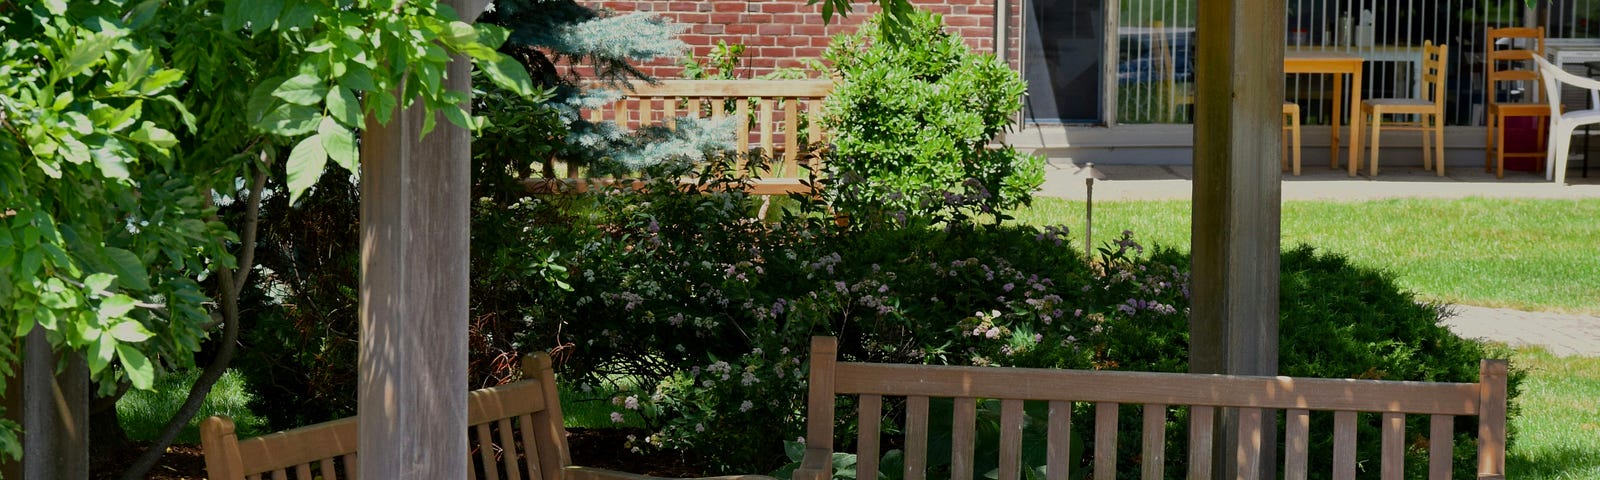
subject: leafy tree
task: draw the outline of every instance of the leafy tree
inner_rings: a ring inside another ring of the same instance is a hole
[[[354,173],[360,163],[355,138],[369,116],[385,123],[397,109],[418,105],[466,128],[478,124],[465,110],[468,93],[445,90],[442,80],[451,55],[465,55],[499,86],[520,96],[533,93],[525,71],[495,49],[508,33],[491,25],[470,25],[437,1],[201,0],[27,0],[0,3],[0,50],[0,252],[0,332],[0,374],[14,371],[21,337],[40,328],[54,349],[84,353],[100,393],[112,393],[121,382],[148,389],[159,370],[192,366],[201,340],[221,328],[220,350],[163,436],[127,476],[141,477],[196,409],[231,357],[240,322],[236,299],[251,274],[256,215],[270,166],[282,161],[291,201],[306,192],[322,174],[328,160]],[[21,457],[15,423],[0,424],[0,450],[13,459]],[[228,225],[217,215],[217,205],[244,201],[247,212],[238,224]]]

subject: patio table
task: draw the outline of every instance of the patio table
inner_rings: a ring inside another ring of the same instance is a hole
[[[1337,169],[1342,116],[1348,103],[1351,120],[1348,172],[1350,176],[1356,176],[1360,162],[1361,118],[1358,107],[1361,100],[1363,57],[1357,54],[1330,50],[1289,48],[1284,52],[1284,73],[1332,74],[1334,95],[1330,141],[1330,167]],[[1350,99],[1345,99],[1343,80],[1347,74],[1351,77]]]

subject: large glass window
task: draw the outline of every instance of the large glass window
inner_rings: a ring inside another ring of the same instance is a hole
[[[1080,124],[1097,124],[1105,121],[1102,103],[1104,92],[1102,88],[1105,29],[1104,0],[1029,0],[1025,6],[1024,76],[1028,84],[1025,113],[1029,122],[1047,124],[1073,123]]]

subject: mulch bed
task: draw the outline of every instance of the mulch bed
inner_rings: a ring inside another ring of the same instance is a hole
[[[606,429],[601,430],[569,429],[569,442],[574,464],[616,470],[631,473],[667,477],[697,477],[705,475],[705,470],[681,455],[673,452],[635,453],[625,447],[630,433],[641,442],[650,433],[644,430]],[[203,454],[199,445],[173,445],[146,478],[152,480],[193,480],[206,478]],[[95,466],[91,472],[91,478],[97,480],[115,480],[135,461],[149,442],[142,442],[135,448]]]

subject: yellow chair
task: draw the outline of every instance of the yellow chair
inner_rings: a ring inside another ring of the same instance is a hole
[[[1433,165],[1437,164],[1437,175],[1445,175],[1443,140],[1444,99],[1445,95],[1444,72],[1447,63],[1448,47],[1444,45],[1435,45],[1430,41],[1425,41],[1423,49],[1422,85],[1420,91],[1421,98],[1392,98],[1363,100],[1361,107],[1363,118],[1371,125],[1370,138],[1370,175],[1377,176],[1380,148],[1380,132],[1385,127],[1395,130],[1414,130],[1423,132],[1422,139],[1424,169],[1434,169]],[[1415,116],[1415,121],[1405,120],[1386,124],[1382,121],[1385,115],[1400,115]]]
[[[1531,59],[1545,56],[1544,28],[1511,27],[1487,29],[1485,54],[1486,94],[1486,156],[1485,171],[1494,171],[1497,177],[1503,178],[1505,157],[1527,157],[1540,158],[1541,170],[1546,156],[1546,121],[1552,113],[1543,97],[1549,93],[1536,86],[1540,77]],[[1540,145],[1534,152],[1505,153],[1505,121],[1506,117],[1535,117]],[[1520,82],[1520,88],[1538,91],[1531,98],[1527,95],[1515,102],[1499,102],[1497,93],[1501,82]],[[1502,41],[1513,48],[1507,49],[1495,49]]]
[[[1301,172],[1301,147],[1300,108],[1297,103],[1285,101],[1282,111],[1284,118],[1283,132],[1286,138],[1284,142],[1285,152],[1281,159],[1282,169],[1287,169],[1292,151],[1293,165],[1293,176],[1299,176]]]

